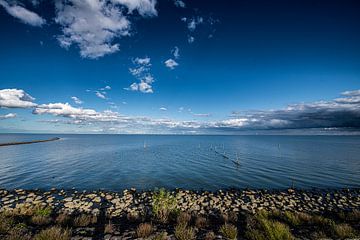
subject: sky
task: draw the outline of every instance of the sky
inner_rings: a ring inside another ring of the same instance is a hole
[[[356,0],[260,0],[88,0],[0,0],[0,133],[100,133],[123,134],[251,134],[282,133],[337,134],[342,133],[359,134],[360,123],[360,2]]]

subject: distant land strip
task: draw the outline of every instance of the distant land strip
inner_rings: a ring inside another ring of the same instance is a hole
[[[46,142],[55,141],[61,139],[58,137],[53,138],[44,140],[35,140],[31,141],[17,142],[4,143],[0,143],[0,147],[5,146],[15,145],[30,144],[37,143]]]

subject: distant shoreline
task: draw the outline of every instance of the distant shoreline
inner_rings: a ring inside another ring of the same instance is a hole
[[[54,137],[54,138],[43,140],[35,140],[31,141],[17,142],[4,143],[0,143],[0,147],[5,146],[18,145],[29,144],[38,143],[47,142],[59,140],[61,139],[58,137]]]

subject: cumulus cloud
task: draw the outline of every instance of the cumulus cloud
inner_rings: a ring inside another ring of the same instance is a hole
[[[163,107],[160,107],[159,110],[163,111],[167,111],[167,108]]]
[[[84,102],[78,98],[79,97],[74,96],[70,98],[77,104],[81,104]]]
[[[151,65],[151,60],[148,56],[143,58],[136,58],[132,61],[134,65],[134,67],[133,68],[129,68],[129,72],[139,81],[133,83],[127,88],[124,89],[126,90],[135,91],[139,91],[143,93],[153,93],[152,84],[155,80],[150,71]]]
[[[179,65],[176,61],[172,59],[169,59],[164,62],[166,67],[167,67],[173,70],[173,69]]]
[[[130,35],[131,22],[126,14],[130,14],[135,10],[142,16],[156,16],[157,14],[155,7],[156,0],[112,0],[108,1],[102,0],[60,0],[56,2],[56,16],[55,20],[62,28],[63,35],[57,36],[61,46],[67,48],[74,44],[80,48],[80,55],[85,58],[89,58],[94,59],[119,51],[119,44],[114,40]],[[128,13],[124,13],[124,7],[128,8]]]
[[[16,116],[16,114],[12,113],[11,113],[4,115],[0,115],[0,120],[9,119],[17,117]]]
[[[185,8],[186,6],[185,2],[181,0],[174,0],[174,3],[176,7]]]
[[[4,7],[7,12],[12,16],[22,21],[23,22],[32,26],[40,27],[46,23],[46,20],[41,17],[37,14],[27,9],[22,6],[15,4],[10,4],[4,0],[0,0],[0,6]]]
[[[105,94],[107,93],[103,92],[96,91],[95,94],[96,96],[102,99],[106,99],[106,98]]]
[[[19,89],[3,89],[1,90],[0,91],[0,108],[28,108],[36,106],[36,104],[32,101],[36,100],[28,94],[23,90]]]

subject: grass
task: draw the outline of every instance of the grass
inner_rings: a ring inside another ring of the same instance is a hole
[[[185,226],[189,225],[189,224],[191,220],[191,215],[189,213],[185,212],[181,212],[178,216],[177,219],[177,223],[183,225],[187,225]]]
[[[41,232],[36,235],[35,234],[34,240],[70,240],[71,236],[71,232],[69,230],[60,228],[58,227],[53,227],[46,229],[41,231]]]
[[[104,233],[107,234],[111,234],[115,232],[115,227],[111,222],[110,220],[109,223],[105,225],[104,229]]]
[[[74,226],[79,227],[86,227],[97,222],[97,217],[92,215],[85,214],[81,214],[81,215],[76,217],[74,220]]]
[[[136,236],[140,238],[148,238],[153,232],[153,228],[152,224],[148,223],[143,223],[139,224],[139,225],[136,230]]]
[[[269,218],[269,214],[265,212],[260,212],[254,217],[250,217],[250,224],[248,224],[248,228],[245,234],[248,239],[253,240],[292,240],[296,238],[292,235],[288,226],[280,222],[268,219]]]
[[[36,225],[46,225],[50,224],[52,220],[51,217],[47,216],[37,215],[35,215],[31,217],[31,223],[32,223]]]
[[[155,235],[152,239],[153,240],[167,240],[168,238],[166,233],[165,232],[161,232],[161,233]]]
[[[207,232],[204,238],[204,240],[214,240],[216,237],[213,231],[209,231],[211,232]]]
[[[195,226],[198,228],[206,228],[204,227],[208,226],[208,221],[206,217],[201,216],[197,216],[195,220]]]
[[[175,228],[175,234],[174,234],[176,239],[179,240],[192,240],[196,239],[196,234],[194,228],[188,227],[185,225],[178,224]]]
[[[8,214],[3,212],[1,213],[0,214],[0,234],[4,234],[8,232],[12,227],[14,223],[14,218],[13,220],[12,216],[6,215]]]
[[[237,239],[238,231],[237,232],[237,227],[231,224],[225,223],[225,224],[221,226],[219,232],[226,238],[230,240],[234,240]]]
[[[355,237],[355,232],[353,228],[347,224],[338,224],[333,226],[333,230],[337,237],[341,238],[342,239]]]
[[[159,191],[154,192],[154,194],[152,197],[152,208],[153,214],[158,221],[162,223],[164,223],[168,222],[169,217],[171,213],[175,211],[176,209],[177,204],[175,196],[174,196],[169,192],[164,189],[160,189]]]
[[[12,230],[9,230],[8,235],[5,239],[8,240],[29,240],[31,239],[31,235],[29,233],[26,225],[24,224],[17,224],[10,229]]]
[[[64,226],[70,226],[71,224],[71,217],[67,214],[62,213],[64,214],[59,214],[56,218],[55,222],[59,225]]]

